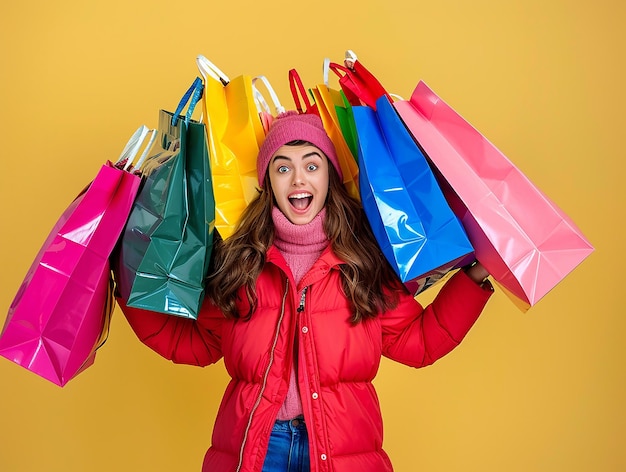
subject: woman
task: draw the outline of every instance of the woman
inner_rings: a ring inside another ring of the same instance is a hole
[[[129,308],[119,301],[138,338],[158,353],[174,362],[205,366],[223,358],[231,380],[224,395],[213,431],[212,445],[205,455],[203,471],[314,471],[377,472],[393,470],[388,457],[382,448],[382,418],[373,382],[382,355],[416,368],[431,364],[458,345],[482,311],[493,290],[480,263],[454,274],[443,286],[433,303],[423,309],[403,286],[379,250],[359,202],[350,198],[342,185],[342,174],[335,150],[318,117],[288,112],[276,118],[258,155],[257,168],[261,193],[247,208],[234,235],[215,244],[213,272],[207,283],[207,297],[197,321]]]

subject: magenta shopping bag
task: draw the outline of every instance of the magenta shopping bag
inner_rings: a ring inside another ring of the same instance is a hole
[[[0,355],[61,387],[80,372],[93,363],[96,350],[106,337],[110,317],[114,307],[109,257],[124,227],[140,183],[140,178],[121,167],[125,159],[128,165],[132,159],[132,152],[137,150],[149,130],[143,126],[132,137],[116,167],[109,162],[102,166],[95,178],[76,198],[63,213],[50,233],[32,264],[10,307],[0,339]]]
[[[591,253],[593,247],[569,217],[565,214],[543,193],[500,151],[431,90],[426,84],[420,80],[409,101],[396,101],[394,106],[439,175],[440,183],[453,210],[462,221],[474,248],[477,259],[487,268],[500,287],[524,310],[535,304]]]

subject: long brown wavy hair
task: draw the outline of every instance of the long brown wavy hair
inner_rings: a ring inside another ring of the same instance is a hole
[[[398,301],[397,290],[401,285],[397,276],[379,249],[360,203],[348,194],[333,166],[329,165],[329,189],[326,202],[326,214],[324,229],[334,253],[345,262],[340,265],[343,292],[352,304],[354,311],[351,321],[356,324],[366,317],[372,317],[396,306]],[[259,194],[246,208],[233,234],[226,240],[216,239],[213,251],[211,274],[207,280],[206,294],[228,318],[250,319],[257,306],[256,281],[263,268],[267,251],[273,242],[275,231],[271,214],[275,203],[269,178],[264,178],[264,185]],[[239,313],[236,307],[239,291],[243,287],[250,307],[248,313]],[[287,144],[303,144],[299,141]]]

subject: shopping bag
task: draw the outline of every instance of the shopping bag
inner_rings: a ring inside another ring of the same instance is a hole
[[[0,339],[0,355],[59,386],[63,386],[94,362],[97,349],[106,337],[114,303],[111,283],[109,258],[125,224],[140,183],[140,178],[108,161],[99,171],[92,182],[71,202],[52,229],[29,269],[10,307]],[[143,125],[132,137],[117,163],[130,163],[149,131]]]
[[[256,160],[260,146],[265,139],[265,131],[255,103],[255,94],[252,87],[252,77],[245,75],[239,76],[232,80],[204,56],[198,55],[197,64],[205,82],[205,89],[202,100],[203,114],[202,120],[206,127],[215,199],[215,226],[222,238],[227,239],[233,232],[244,209],[258,194],[258,179],[256,169]]]
[[[333,99],[339,126],[346,141],[352,153],[357,161],[358,151],[358,139],[352,111],[352,106],[359,106],[363,103],[349,88],[344,85],[338,92],[331,95]],[[344,67],[330,61],[330,59],[326,58],[323,65],[324,84],[329,86],[329,77],[331,69],[341,78],[344,77],[340,71],[344,71],[346,75],[352,72],[348,66]],[[345,63],[353,67],[356,56],[351,50],[346,52],[346,59]],[[374,78],[377,90],[378,96],[387,94],[378,81]]]
[[[385,96],[391,99],[390,95],[380,81],[376,78],[374,74],[365,67],[353,52],[349,50],[346,54],[345,66],[331,62],[328,66],[339,78],[339,83],[349,101],[353,105],[367,105],[376,110],[376,102],[380,97]]]
[[[437,171],[450,205],[461,220],[475,249],[476,255],[495,280],[523,311],[535,304],[593,251],[593,247],[569,217],[541,191],[499,150],[429,88],[420,80],[409,101],[397,101],[394,105],[402,119]]]
[[[339,91],[341,100],[341,104],[336,104],[335,108],[341,131],[355,159],[358,161],[358,139],[352,111],[352,107],[343,91]]]
[[[388,98],[384,96],[378,99],[376,111],[366,106],[352,107],[358,135],[361,201],[377,241],[383,253],[404,284],[412,293],[417,294],[436,283],[449,272],[473,260],[473,249],[458,219],[448,205],[425,158],[404,126]]]
[[[335,108],[335,103],[342,101],[338,91],[332,89],[324,84],[309,89],[313,102],[303,100],[306,106],[305,113],[312,113],[318,115],[321,119],[324,129],[333,143],[342,172],[344,186],[350,195],[356,199],[360,198],[358,186],[358,176],[359,172],[357,163],[355,157],[352,153],[342,133]],[[299,75],[294,68],[289,71],[290,82],[297,84],[297,89],[301,95],[304,88]],[[298,103],[298,93],[294,97],[294,102]]]
[[[203,90],[202,79],[197,78],[182,99],[174,113],[162,109],[159,114],[158,135],[152,152],[139,169],[143,182],[130,213],[127,224],[113,258],[113,270],[119,296],[130,306],[188,318],[196,319],[205,294],[205,280],[212,250],[214,223],[214,200],[204,124],[190,118]],[[180,115],[186,105],[186,115]]]

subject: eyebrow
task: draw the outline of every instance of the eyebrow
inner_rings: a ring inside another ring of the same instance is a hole
[[[310,151],[312,152],[307,153],[302,156],[302,160],[303,160],[309,157],[318,156],[322,160],[322,156],[319,152],[315,151]],[[276,155],[272,160],[272,162],[277,161],[275,160],[281,159],[285,160],[292,161],[292,158],[287,156],[280,155]]]

